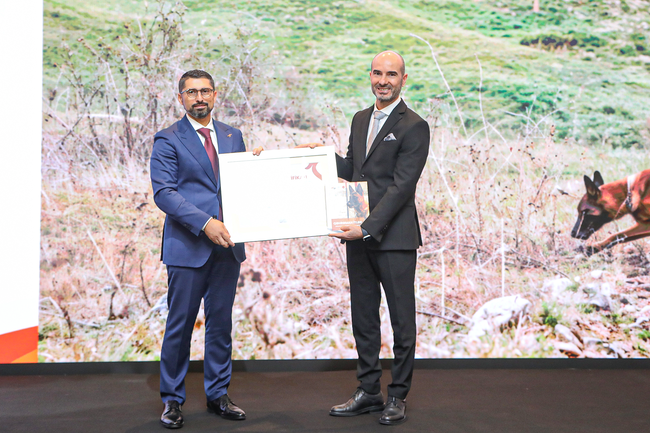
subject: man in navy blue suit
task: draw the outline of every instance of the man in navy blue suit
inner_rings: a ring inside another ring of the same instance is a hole
[[[165,406],[160,422],[167,428],[181,428],[184,424],[181,408],[186,398],[184,381],[189,365],[191,336],[202,298],[204,302],[205,321],[204,383],[208,410],[230,420],[245,420],[246,414],[231,401],[227,393],[232,371],[231,352],[232,309],[241,264],[246,258],[243,244],[234,244],[223,222],[220,187],[218,154],[246,151],[241,131],[212,119],[210,114],[214,106],[216,94],[213,78],[205,71],[194,70],[184,73],[179,82],[178,101],[183,105],[187,116],[155,135],[150,164],[150,170],[155,203],[166,215],[163,234],[162,259],[168,270],[168,303],[169,311],[161,353],[160,393]]]

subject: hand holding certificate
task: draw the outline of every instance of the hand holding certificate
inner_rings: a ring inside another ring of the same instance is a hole
[[[320,147],[316,149],[298,149],[265,151],[255,157],[250,153],[235,153],[220,155],[220,175],[225,224],[234,242],[245,242],[328,235],[344,225],[359,224],[368,216],[367,188],[365,182],[351,183],[338,183],[334,147]]]

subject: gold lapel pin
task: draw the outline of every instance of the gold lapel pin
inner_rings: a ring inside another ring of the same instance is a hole
[[[232,132],[231,134],[228,134],[227,136],[229,139],[232,135]]]

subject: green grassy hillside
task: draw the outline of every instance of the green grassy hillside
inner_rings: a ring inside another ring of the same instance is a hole
[[[533,13],[531,0],[503,1],[346,1],[188,1],[182,23],[186,41],[202,41],[205,50],[194,54],[205,62],[236,63],[238,56],[248,55],[251,87],[267,95],[253,99],[269,118],[285,116],[288,106],[295,107],[293,118],[302,119],[304,128],[323,123],[328,104],[340,107],[348,118],[354,111],[372,102],[366,75],[372,55],[384,49],[397,49],[407,60],[409,79],[406,97],[417,109],[427,110],[436,98],[449,102],[449,94],[427,46],[411,34],[428,39],[464,114],[464,123],[470,130],[482,124],[478,102],[480,76],[477,55],[483,69],[483,104],[488,120],[518,131],[527,123],[524,117],[508,114],[529,115],[536,121],[557,109],[548,122],[556,124],[558,138],[571,137],[582,143],[605,143],[617,147],[642,147],[647,144],[650,94],[650,43],[646,37],[650,23],[650,5],[646,2],[620,1],[541,1],[541,12]],[[144,27],[157,6],[123,0],[102,4],[70,0],[63,2],[46,0],[44,56],[46,90],[56,82],[67,51],[62,42],[73,48],[75,60],[81,63],[87,54],[77,41],[81,36],[92,46],[116,42],[116,36],[127,37],[138,32],[138,17]],[[215,75],[227,79],[228,73],[217,70]]]

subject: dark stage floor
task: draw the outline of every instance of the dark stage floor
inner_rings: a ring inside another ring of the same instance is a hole
[[[623,370],[461,370],[416,370],[413,387],[408,399],[407,422],[398,426],[380,426],[376,414],[337,419],[328,415],[329,406],[344,402],[357,386],[353,371],[307,372],[235,372],[230,390],[232,399],[247,412],[248,420],[240,422],[228,421],[206,412],[201,373],[191,373],[188,378],[188,400],[183,408],[186,422],[183,432],[522,432],[650,432],[650,369]],[[112,374],[108,375],[37,376],[0,376],[0,432],[84,432],[165,432],[158,420],[162,407],[158,397],[158,376],[149,374]],[[384,388],[391,373],[384,371]]]

